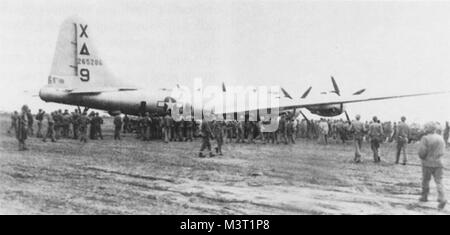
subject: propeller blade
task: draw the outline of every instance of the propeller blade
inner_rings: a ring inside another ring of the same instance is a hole
[[[351,121],[349,116],[346,110],[345,113],[348,123],[349,122],[350,124]]]
[[[307,97],[310,92],[312,88],[311,85],[303,94],[301,97],[301,99],[303,99]]]
[[[226,92],[226,88],[224,82],[222,82],[222,91],[225,92]]]
[[[284,96],[290,99],[293,99],[289,94],[287,91],[282,88],[281,89],[282,93],[283,91]]]
[[[305,114],[300,110],[299,112],[308,123],[309,121]]]
[[[362,89],[354,93],[352,94],[354,95],[359,95],[363,93],[363,91],[364,93],[366,89]]]
[[[333,76],[331,76],[332,83],[334,88],[334,92],[339,96],[340,96],[340,91],[338,86]]]

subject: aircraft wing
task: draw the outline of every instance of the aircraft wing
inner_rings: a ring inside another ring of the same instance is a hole
[[[325,105],[343,104],[350,103],[354,103],[371,101],[382,100],[402,98],[411,97],[422,96],[442,94],[450,93],[450,91],[438,91],[436,92],[429,92],[409,94],[391,95],[374,97],[358,95],[358,96],[339,97],[335,97],[326,99],[318,99],[314,100],[312,99],[308,100],[292,101],[285,102],[285,103],[281,102],[280,108],[282,109],[301,108],[305,108],[310,106]]]
[[[135,88],[97,88],[91,89],[82,88],[78,89],[67,89],[66,91],[70,93],[71,94],[77,95],[78,93],[79,95],[86,94],[97,94],[106,92],[123,91],[138,90]]]
[[[229,112],[225,112],[226,113],[238,112],[255,111],[259,109],[266,109],[270,108],[274,109],[279,108],[280,111],[292,109],[312,107],[311,106],[329,105],[353,103],[372,101],[402,98],[411,97],[433,95],[450,93],[450,91],[438,91],[436,92],[415,93],[411,94],[401,94],[384,96],[372,97],[365,95],[352,96],[344,97],[344,96],[328,98],[324,97],[303,99],[296,100],[288,99],[280,99],[279,105],[260,105],[258,108],[252,107],[246,109],[244,108],[236,108],[228,107],[225,109]],[[216,112],[214,113],[219,114],[224,113],[224,112]]]

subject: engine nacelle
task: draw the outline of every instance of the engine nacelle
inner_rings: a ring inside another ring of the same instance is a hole
[[[116,110],[112,111],[108,111],[108,113],[110,116],[114,116],[119,115],[122,113],[120,110]]]
[[[326,117],[332,117],[340,115],[345,111],[344,106],[343,104],[336,104],[334,105],[321,105],[309,107],[307,109],[313,114]]]

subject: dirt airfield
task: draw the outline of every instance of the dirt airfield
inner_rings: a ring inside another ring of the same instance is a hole
[[[379,165],[372,162],[368,143],[363,144],[363,164],[352,163],[353,146],[333,143],[327,146],[300,139],[295,145],[229,144],[224,145],[224,156],[202,159],[197,157],[200,141],[164,143],[158,140],[147,142],[137,141],[133,135],[125,135],[122,141],[113,141],[111,120],[107,119],[103,127],[105,140],[94,140],[84,144],[72,139],[61,139],[56,144],[32,137],[27,140],[29,151],[17,152],[17,141],[13,135],[8,135],[9,116],[1,115],[0,123],[0,214],[450,214],[448,207],[442,211],[437,210],[435,184],[431,183],[430,202],[419,204],[418,199],[421,189],[421,172],[420,163],[416,154],[417,144],[408,145],[409,162],[411,166],[394,165],[395,144],[383,144],[381,151],[383,161]],[[447,193],[450,186],[447,171],[444,181]],[[450,163],[447,155],[443,162],[448,170]]]

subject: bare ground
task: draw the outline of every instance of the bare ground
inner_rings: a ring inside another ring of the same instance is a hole
[[[379,164],[372,163],[368,143],[363,147],[364,161],[360,164],[352,164],[352,145],[333,144],[325,146],[309,141],[299,139],[295,145],[269,145],[225,144],[224,156],[202,159],[197,157],[200,141],[165,144],[161,141],[141,142],[129,134],[121,141],[113,141],[110,123],[105,126],[105,140],[91,141],[84,145],[75,140],[63,139],[56,143],[44,142],[36,138],[31,138],[27,141],[30,151],[17,152],[17,141],[13,136],[5,134],[8,124],[8,118],[2,118],[0,140],[0,214],[7,214],[449,214],[449,209],[437,211],[435,185],[431,184],[430,203],[417,203],[420,192],[421,171],[415,145],[408,145],[409,166],[393,165],[395,150],[394,144],[384,144],[381,151],[383,162]],[[445,159],[445,166],[449,167],[449,161]],[[450,189],[447,179],[445,186]]]

